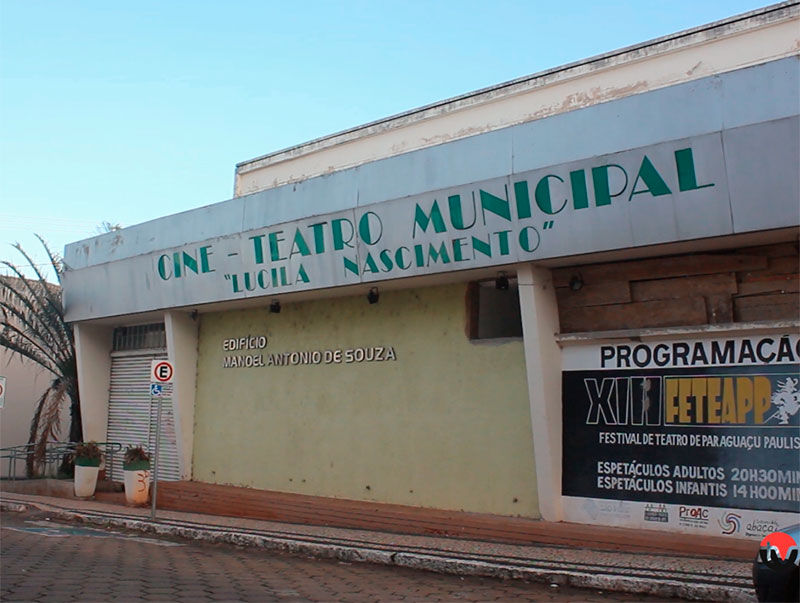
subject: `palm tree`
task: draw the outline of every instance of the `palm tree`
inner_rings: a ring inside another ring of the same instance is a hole
[[[36,235],[47,254],[50,266],[54,272],[59,285],[50,283],[33,260],[18,243],[13,246],[23,256],[27,264],[25,271],[7,260],[0,262],[10,270],[13,276],[0,276],[0,346],[46,369],[53,377],[51,384],[38,401],[31,424],[28,444],[34,448],[27,458],[27,471],[30,478],[45,458],[46,443],[58,438],[61,406],[69,400],[70,418],[69,442],[82,441],[82,430],[78,387],[77,368],[73,329],[64,319],[60,285],[64,266],[61,258],[53,253],[42,238]],[[25,276],[28,271],[35,277]]]

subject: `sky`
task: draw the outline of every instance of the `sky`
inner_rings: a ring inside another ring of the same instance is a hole
[[[387,0],[358,1],[184,0],[93,1],[0,0],[0,261],[24,262],[12,245],[18,242],[40,263],[47,259],[33,233],[41,235],[56,252],[63,253],[64,244],[100,234],[104,222],[126,226],[232,198],[236,163],[424,105],[765,6],[764,2],[745,0],[573,0],[565,3],[540,0],[449,1]]]

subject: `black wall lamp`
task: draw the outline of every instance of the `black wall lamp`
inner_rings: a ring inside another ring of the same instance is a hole
[[[509,281],[507,277],[502,273],[495,281],[495,286],[497,290],[509,290]]]
[[[378,303],[379,299],[379,292],[378,287],[372,287],[367,294],[367,299],[369,304],[373,304]]]
[[[270,305],[268,310],[272,313],[276,313],[276,314],[281,312],[281,305],[279,301],[277,300],[273,300]]]
[[[578,291],[583,288],[584,282],[581,273],[572,276],[569,282],[569,288],[573,291]]]

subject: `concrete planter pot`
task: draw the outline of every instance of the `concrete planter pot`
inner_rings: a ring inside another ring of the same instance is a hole
[[[133,506],[146,505],[149,499],[150,481],[150,462],[140,462],[123,466],[126,503]]]
[[[81,465],[76,462],[74,476],[74,492],[76,497],[81,498],[88,498],[94,496],[99,472],[99,465],[93,466],[85,465]]]

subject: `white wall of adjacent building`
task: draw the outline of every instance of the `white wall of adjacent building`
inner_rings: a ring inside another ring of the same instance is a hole
[[[0,375],[6,378],[5,404],[0,409],[0,448],[8,448],[27,444],[32,420],[38,400],[50,385],[52,377],[47,371],[31,362],[21,358],[4,348],[0,348]],[[67,438],[69,427],[69,404],[64,404],[61,414],[60,435],[62,440]],[[5,477],[10,475],[10,461],[4,458],[0,467],[0,476]],[[16,462],[14,476],[21,477],[25,475],[25,462]]]

